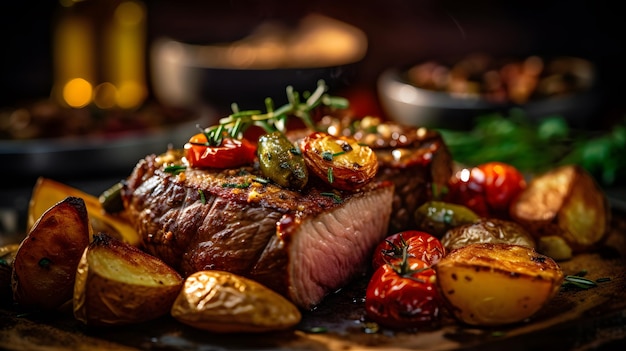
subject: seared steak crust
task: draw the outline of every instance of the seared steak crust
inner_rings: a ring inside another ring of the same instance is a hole
[[[301,192],[289,190],[260,180],[258,170],[252,167],[224,170],[208,170],[190,169],[178,174],[166,173],[162,156],[150,155],[139,162],[125,183],[122,193],[128,216],[142,237],[144,249],[162,259],[185,275],[204,269],[225,270],[254,279],[284,295],[303,308],[310,308],[316,304],[328,293],[341,287],[357,274],[366,270],[372,248],[387,235],[394,186],[389,182],[374,182],[357,192],[337,192],[321,184],[313,184]]]

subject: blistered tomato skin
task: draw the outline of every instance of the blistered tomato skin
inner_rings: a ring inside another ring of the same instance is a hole
[[[509,207],[512,202],[526,187],[526,182],[524,176],[518,169],[511,165],[501,162],[490,162],[469,168],[465,168],[457,172],[452,177],[448,185],[448,190],[447,201],[463,205],[469,208],[481,217],[489,217],[508,218]]]
[[[206,146],[207,140],[205,134],[199,133],[190,138],[189,142],[184,145],[184,149],[185,157],[191,167],[200,168],[230,168],[252,163],[256,156],[256,145],[245,139],[224,138],[219,146]]]
[[[390,264],[384,264],[375,271],[370,280],[366,290],[365,306],[367,318],[383,326],[395,329],[408,329],[434,326],[439,322],[441,301],[436,287],[435,272],[427,263],[415,258],[407,258],[409,270],[414,272],[405,274],[398,272],[397,268]]]
[[[355,139],[347,137],[339,137],[320,132],[315,132],[302,139],[301,148],[307,166],[312,173],[336,189],[352,191],[360,188],[370,182],[376,174],[378,169],[378,162],[377,157],[373,150],[367,146],[359,144]]]
[[[405,245],[409,257],[417,258],[425,262],[430,266],[437,263],[445,254],[445,249],[439,239],[432,235],[426,232],[414,230],[408,230],[393,234],[387,237],[383,242],[379,243],[375,249],[372,261],[373,268],[376,269],[388,262],[397,262],[403,260],[403,249]]]

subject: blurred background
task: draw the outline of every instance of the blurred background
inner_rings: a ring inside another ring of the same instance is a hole
[[[325,79],[332,93],[350,98],[355,115],[371,114],[395,120],[400,113],[410,117],[409,122],[420,126],[419,114],[406,97],[401,97],[401,111],[393,108],[380,77],[391,70],[402,73],[389,79],[406,85],[409,69],[423,62],[454,63],[478,52],[488,58],[514,58],[520,62],[529,57],[540,57],[545,64],[552,57],[576,57],[590,64],[592,79],[583,95],[574,95],[566,110],[540,110],[539,119],[565,111],[579,112],[573,128],[593,131],[593,136],[617,135],[599,147],[604,155],[622,147],[622,131],[614,132],[614,125],[621,125],[626,109],[623,88],[626,77],[626,34],[616,1],[553,0],[549,1],[443,0],[327,1],[232,0],[228,1],[154,0],[36,0],[28,1],[4,1],[0,7],[1,49],[0,74],[0,159],[9,181],[0,189],[2,214],[24,206],[37,176],[48,176],[97,194],[129,173],[142,154],[163,152],[169,144],[180,147],[199,123],[206,126],[230,111],[232,101],[247,109],[262,109],[265,96],[282,102],[286,85],[313,90],[317,79]],[[616,188],[621,159],[611,158],[613,173],[607,187]],[[509,103],[493,109],[508,115]],[[13,225],[12,219],[3,221],[5,227]],[[619,202],[623,194],[618,192],[613,197]],[[473,121],[462,129],[472,130]],[[479,113],[462,109],[461,114]]]
[[[141,2],[145,12],[145,23],[140,24],[146,32],[141,44],[147,52],[156,39],[167,37],[189,43],[204,44],[233,41],[247,36],[263,22],[278,20],[292,26],[309,13],[319,13],[355,26],[366,34],[368,41],[367,54],[357,65],[358,74],[351,75],[349,84],[373,88],[379,74],[387,67],[412,64],[426,59],[459,56],[475,52],[483,52],[495,55],[567,55],[587,58],[602,68],[602,77],[611,88],[620,88],[624,79],[623,66],[626,39],[621,26],[621,12],[612,1],[559,0],[541,1],[505,1],[487,0],[465,1],[435,0],[341,1],[320,0],[283,2],[275,0],[263,1],[241,0],[212,2],[184,0],[153,0]],[[0,14],[3,41],[1,105],[11,105],[21,100],[50,95],[54,80],[54,36],[64,16],[73,11],[69,8],[61,6],[59,1],[34,0],[2,2]],[[121,1],[84,0],[75,3],[82,15],[99,27],[105,26],[113,6]]]

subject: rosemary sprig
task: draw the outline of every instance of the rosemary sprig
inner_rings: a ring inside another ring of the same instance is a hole
[[[164,172],[169,173],[171,173],[175,175],[180,173],[186,170],[187,167],[184,165],[169,165],[164,168]]]
[[[564,279],[564,285],[568,285],[576,287],[582,289],[588,289],[596,286],[597,284],[593,281],[592,280],[575,275],[567,275]]]
[[[319,195],[332,198],[334,203],[338,204],[342,203],[343,200],[340,195],[333,192],[323,192]]]
[[[250,110],[240,111],[236,103],[231,104],[232,114],[219,120],[219,124],[205,129],[199,127],[207,139],[207,143],[202,144],[208,146],[219,146],[225,137],[238,139],[242,138],[244,132],[250,127],[254,125],[261,127],[268,133],[279,131],[285,133],[287,117],[294,116],[300,118],[308,128],[314,130],[316,129],[310,113],[317,107],[321,105],[344,109],[348,107],[348,100],[344,98],[330,96],[326,93],[328,87],[323,80],[319,80],[316,89],[313,93],[305,92],[301,96],[291,85],[286,88],[288,103],[276,109],[275,110],[273,100],[269,97],[265,99],[266,112],[262,113],[260,110]]]
[[[562,288],[572,288],[576,289],[585,290],[595,287],[600,283],[604,283],[612,280],[608,277],[604,277],[593,280],[584,278],[588,272],[588,271],[584,269],[572,275],[566,275],[562,284]]]
[[[206,198],[203,190],[202,189],[198,189],[198,192],[200,196],[200,200],[203,205],[207,204],[206,203]]]

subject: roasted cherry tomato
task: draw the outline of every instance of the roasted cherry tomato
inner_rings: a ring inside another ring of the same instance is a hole
[[[185,156],[188,161],[190,166],[200,168],[230,168],[252,163],[256,155],[256,145],[245,139],[224,138],[219,146],[206,146],[207,140],[205,134],[199,133],[190,138],[189,142],[184,145]]]
[[[376,269],[388,262],[394,263],[403,259],[403,251],[405,246],[409,257],[417,258],[425,262],[430,266],[438,262],[445,254],[445,249],[439,239],[432,235],[422,231],[408,230],[393,234],[387,237],[383,242],[379,243],[375,249],[372,261],[373,268]]]
[[[361,145],[355,138],[343,136],[337,137],[323,132],[314,132],[303,139],[300,146],[307,166],[311,172],[334,188],[344,190],[353,191],[369,183],[376,175],[378,168],[377,156],[371,148],[365,145]]]
[[[406,259],[395,263],[385,264],[378,268],[372,276],[366,289],[365,307],[367,318],[383,326],[396,329],[409,329],[428,326],[435,326],[439,319],[440,313],[441,300],[436,287],[435,272],[426,262],[412,257],[406,257]]]
[[[451,178],[448,185],[447,201],[463,205],[469,208],[481,217],[494,217],[507,219],[511,202],[515,199],[526,186],[526,182],[524,176],[518,169],[511,165],[500,162],[489,162],[470,168],[465,168],[455,173]]]

